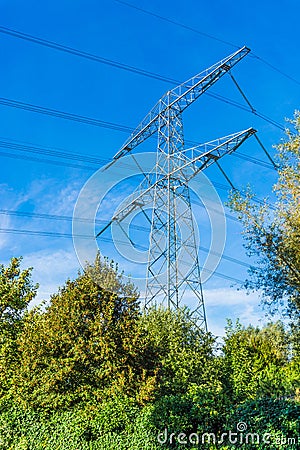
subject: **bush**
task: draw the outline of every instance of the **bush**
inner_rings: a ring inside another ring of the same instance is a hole
[[[113,450],[140,450],[144,449],[151,450],[158,450],[152,434],[142,426],[137,427],[139,407],[129,399],[119,398],[103,404],[98,407],[74,408],[70,410],[45,414],[31,410],[23,410],[12,403],[0,408],[0,449],[11,450]]]
[[[227,426],[228,430],[236,431],[240,424],[244,423],[247,428],[244,434],[244,439],[247,433],[256,433],[259,437],[260,443],[254,443],[250,445],[246,443],[231,447],[238,449],[272,449],[276,450],[283,449],[293,450],[299,449],[298,437],[300,433],[300,425],[299,421],[300,413],[300,405],[292,400],[276,399],[267,398],[252,401],[248,401],[241,405],[235,410],[230,419]],[[271,443],[263,442],[263,436]],[[266,434],[270,434],[269,438]]]

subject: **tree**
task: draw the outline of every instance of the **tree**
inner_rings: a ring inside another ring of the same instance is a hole
[[[32,267],[21,271],[20,265],[23,258],[12,258],[8,267],[4,267],[4,265],[0,264],[0,332],[1,334],[9,332],[15,334],[22,319],[23,315],[27,308],[29,303],[35,296],[37,291],[38,285],[32,283],[31,276]]]
[[[58,293],[52,296],[50,304],[45,311],[36,309],[27,314],[22,332],[17,341],[20,356],[19,363],[12,380],[12,393],[16,399],[27,406],[52,408],[68,407],[81,402],[101,402],[109,396],[127,395],[141,402],[146,401],[151,395],[155,379],[155,375],[152,354],[145,337],[138,329],[138,322],[140,314],[138,298],[130,284],[123,284],[115,267],[104,262],[98,256],[94,265],[90,265],[74,280],[68,280]],[[101,286],[95,282],[95,276],[91,277],[91,271],[101,276]],[[105,280],[102,273],[107,273],[109,290],[104,289]],[[111,292],[113,279],[119,295]]]
[[[286,304],[288,313],[295,323],[299,320],[300,314],[300,210],[299,206],[300,192],[300,113],[296,111],[294,119],[290,121],[295,131],[286,130],[286,140],[277,146],[278,154],[278,180],[274,187],[274,191],[277,197],[276,207],[274,211],[268,204],[266,198],[262,206],[255,206],[253,193],[248,189],[244,195],[234,191],[231,197],[230,204],[233,210],[237,212],[243,226],[243,233],[248,254],[256,257],[257,261],[256,266],[250,269],[250,277],[245,284],[246,288],[261,290],[264,302],[269,306],[271,311],[275,311],[279,305]]]
[[[23,328],[24,322],[24,315],[28,308],[28,305],[35,296],[39,285],[33,283],[31,277],[32,268],[21,270],[20,265],[23,258],[19,258],[12,258],[8,266],[0,265],[0,395],[4,395],[9,390],[11,378],[14,372],[14,368],[18,364],[19,356],[16,341]]]
[[[158,374],[159,386],[158,392],[159,396],[163,395],[182,394],[187,393],[192,386],[197,385],[204,385],[210,381],[213,377],[211,369],[214,358],[214,348],[215,340],[210,333],[206,333],[199,329],[195,323],[191,320],[188,308],[180,308],[176,310],[171,310],[160,306],[156,308],[150,308],[146,313],[141,316],[140,325],[142,332],[147,334],[156,355],[159,370]]]
[[[289,388],[294,389],[289,384],[286,374],[290,372],[289,361],[289,337],[281,322],[271,323],[261,329],[252,326],[244,327],[238,321],[234,327],[230,320],[226,329],[225,344],[223,348],[224,358],[224,370],[226,374],[228,383],[232,393],[231,399],[238,403],[246,400],[264,397],[279,397],[286,394]]]
[[[300,413],[300,404],[284,399],[264,398],[262,399],[248,400],[233,410],[226,425],[228,431],[237,430],[237,424],[245,424],[247,428],[244,433],[238,447],[234,447],[240,450],[268,450],[272,449],[281,450],[285,449],[292,450],[299,450],[299,444],[298,438],[300,429],[299,419]],[[261,437],[259,441],[254,439],[255,434]],[[250,439],[246,440],[247,432]],[[230,447],[222,447],[224,450]]]
[[[141,326],[143,331],[147,333],[156,355],[158,371],[157,376],[158,383],[156,389],[155,400],[149,409],[147,416],[148,424],[154,427],[156,434],[167,427],[169,433],[216,432],[225,417],[229,399],[226,394],[222,381],[222,368],[220,358],[215,355],[216,341],[212,335],[201,330],[191,318],[189,308],[181,308],[174,310],[169,310],[161,306],[157,308],[151,308],[141,318]]]

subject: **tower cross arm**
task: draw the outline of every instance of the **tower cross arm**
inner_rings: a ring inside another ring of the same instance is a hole
[[[169,173],[161,177],[156,181],[148,186],[141,183],[137,190],[129,196],[114,215],[112,219],[96,236],[96,238],[102,234],[113,222],[121,222],[130,214],[134,211],[150,204],[153,199],[153,191],[154,187],[161,183],[169,177],[175,177],[181,175],[186,182],[190,181],[195,175],[209,166],[222,157],[233,152],[248,138],[257,131],[250,127],[249,129],[235,133],[231,135],[206,143],[190,148],[182,152],[184,155],[184,163]]]
[[[176,174],[181,173],[184,177],[186,181],[190,181],[196,174],[205,169],[222,157],[233,152],[247,139],[252,135],[256,133],[256,130],[252,128],[247,129],[218,139],[213,141],[209,142],[187,149],[182,152],[185,158],[185,163],[174,169],[170,175],[173,176]]]
[[[176,106],[181,113],[185,109],[209,88],[215,83],[235,65],[251,51],[247,46],[243,47],[212,66],[196,75],[173,89],[166,94],[170,96],[170,102],[169,107],[173,107]]]
[[[245,56],[250,52],[249,48],[245,46],[214,65],[167,92],[163,96],[156,104],[133,132],[114,157],[113,161],[123,156],[156,132],[162,125],[159,118],[165,115],[170,108],[173,110],[175,115],[179,114],[184,110],[213,85],[236,64]]]

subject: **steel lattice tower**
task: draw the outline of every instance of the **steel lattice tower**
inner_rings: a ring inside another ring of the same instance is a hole
[[[115,156],[111,164],[128,153],[155,133],[158,133],[158,141],[156,163],[150,174],[146,174],[142,182],[120,207],[108,225],[99,232],[97,237],[114,222],[120,223],[136,209],[141,210],[151,224],[146,283],[145,307],[162,303],[167,304],[169,308],[177,308],[183,303],[186,294],[194,305],[192,313],[200,328],[207,330],[207,327],[198,256],[198,249],[191,204],[189,182],[198,173],[225,155],[233,152],[250,136],[256,131],[252,128],[191,148],[185,148],[183,131],[182,112],[244,57],[250,50],[245,46],[218,63],[169,91],[163,96],[136,129]]]

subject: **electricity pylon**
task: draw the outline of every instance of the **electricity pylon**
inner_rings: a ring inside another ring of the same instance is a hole
[[[198,173],[225,155],[233,152],[250,136],[256,131],[252,128],[203,144],[190,148],[185,148],[183,132],[182,112],[213,85],[250,51],[247,47],[243,47],[223,60],[169,91],[163,96],[126,141],[114,158],[110,165],[128,153],[155,133],[158,133],[158,140],[156,164],[152,171],[144,177],[142,182],[120,207],[109,223],[98,233],[97,237],[114,222],[120,223],[138,209],[143,212],[151,224],[146,281],[145,304],[146,308],[153,304],[166,303],[169,308],[178,308],[186,296],[194,305],[192,315],[198,326],[206,331],[207,326],[200,272],[197,242],[191,205],[189,182]]]

